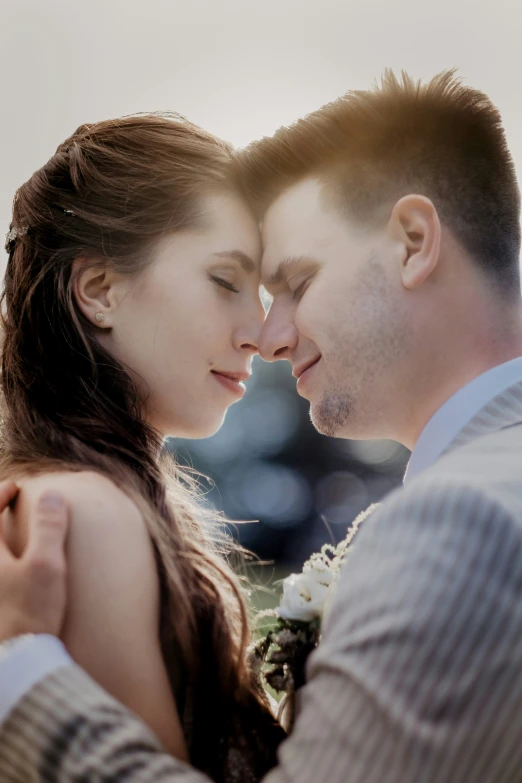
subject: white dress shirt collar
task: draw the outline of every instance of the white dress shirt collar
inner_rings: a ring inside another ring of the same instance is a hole
[[[436,461],[468,422],[489,402],[512,385],[522,380],[522,356],[488,370],[479,376],[455,393],[430,419],[422,432],[412,453],[404,479],[405,484],[410,481]]]

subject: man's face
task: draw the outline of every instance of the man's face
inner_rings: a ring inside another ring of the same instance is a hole
[[[322,183],[314,179],[306,179],[288,189],[271,204],[263,220],[263,242],[262,279],[274,299],[259,341],[259,351],[265,360],[287,359],[291,362],[299,393],[310,401],[312,421],[319,431],[330,436],[357,438],[392,436],[386,429],[386,415],[393,396],[398,390],[396,377],[399,357],[406,347],[406,316],[401,313],[401,292],[394,260],[394,249],[384,225],[383,229],[357,227],[324,198]]]

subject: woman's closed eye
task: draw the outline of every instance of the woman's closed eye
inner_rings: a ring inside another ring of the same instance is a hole
[[[238,289],[231,283],[223,278],[215,275],[211,275],[211,279],[219,286],[227,290],[235,293],[239,293],[239,289]]]

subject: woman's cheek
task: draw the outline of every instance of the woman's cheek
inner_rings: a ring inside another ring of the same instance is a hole
[[[218,349],[223,341],[229,337],[232,331],[232,320],[229,315],[220,307],[209,308],[205,310],[200,310],[200,314],[205,314],[205,319],[200,319],[199,324],[194,323],[192,326],[192,332],[193,336],[199,333],[199,341],[202,348],[212,351],[214,348]]]

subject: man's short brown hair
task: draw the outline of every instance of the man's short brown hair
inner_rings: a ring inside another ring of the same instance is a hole
[[[271,202],[286,188],[309,176],[322,178],[345,214],[359,221],[373,221],[381,209],[410,193],[422,194],[432,200],[442,220],[500,290],[520,296],[519,262],[520,240],[520,197],[513,161],[508,149],[498,110],[484,93],[461,84],[452,71],[442,72],[426,84],[416,82],[404,72],[399,80],[391,71],[386,71],[380,85],[371,90],[352,91],[287,127],[282,127],[272,136],[254,142],[237,154],[247,194],[258,215],[262,216]]]

